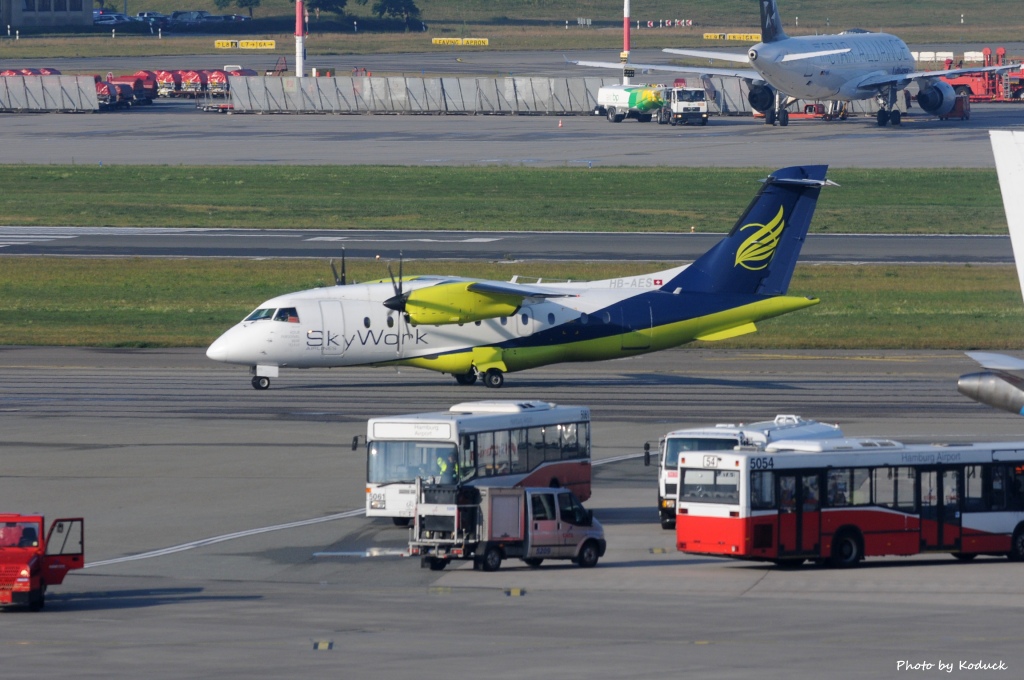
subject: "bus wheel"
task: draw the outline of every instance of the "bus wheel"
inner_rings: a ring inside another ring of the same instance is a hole
[[[523,562],[532,568],[540,567],[543,561],[543,558],[524,558]]]
[[[846,568],[854,566],[863,558],[860,540],[855,532],[848,530],[839,533],[833,540],[831,555],[829,561],[830,566],[838,568]]]
[[[432,558],[428,563],[428,566],[431,571],[441,571],[445,569],[449,562],[447,559]]]
[[[592,540],[586,542],[582,547],[576,561],[578,565],[583,568],[592,568],[598,563],[599,557],[599,551],[597,546]]]
[[[43,590],[41,589],[29,592],[29,609],[34,612],[37,612],[44,608],[45,598]]]
[[[1014,533],[1011,544],[1010,552],[1006,555],[1010,560],[1016,562],[1024,561],[1024,525],[1018,527]]]
[[[481,566],[484,571],[491,572],[497,571],[500,567],[502,560],[502,554],[500,549],[494,546],[490,546],[486,549],[481,562]]]
[[[661,517],[661,525],[662,529],[666,530],[670,530],[675,528],[675,520],[671,518],[665,517]]]

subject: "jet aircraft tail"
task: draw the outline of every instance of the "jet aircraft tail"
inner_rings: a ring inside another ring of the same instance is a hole
[[[802,246],[805,240],[822,185],[831,184],[826,178],[827,165],[785,167],[769,176],[746,210],[726,237],[670,281],[663,285],[662,290],[721,294],[784,295],[788,287]]]
[[[781,19],[779,15],[776,0],[760,0],[760,7],[762,43],[768,43],[784,39],[788,37],[783,30]]]

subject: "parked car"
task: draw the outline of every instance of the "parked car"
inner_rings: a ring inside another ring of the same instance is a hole
[[[129,23],[133,20],[123,13],[113,12],[106,12],[93,19],[94,25],[117,25]]]

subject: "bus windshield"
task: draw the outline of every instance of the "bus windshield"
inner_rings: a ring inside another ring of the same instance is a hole
[[[739,504],[739,483],[740,475],[738,470],[726,470],[696,469],[682,468],[679,492],[679,501],[726,504]]]
[[[672,469],[677,467],[680,452],[734,450],[739,444],[738,439],[732,438],[673,437],[666,440],[665,455],[665,467]]]
[[[455,444],[450,442],[408,441],[370,441],[368,445],[368,460],[367,481],[371,483],[386,484],[401,482],[412,483],[418,477],[440,476],[444,471],[454,475],[454,470],[442,469],[442,464],[447,468],[449,459],[457,461],[457,450]]]

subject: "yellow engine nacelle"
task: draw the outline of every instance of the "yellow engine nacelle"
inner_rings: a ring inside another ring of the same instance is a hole
[[[493,318],[512,315],[520,308],[522,300],[522,296],[482,293],[478,293],[468,290],[473,282],[458,282],[438,285],[415,290],[409,293],[404,306],[404,310],[413,325],[429,324],[436,325],[473,322]]]

